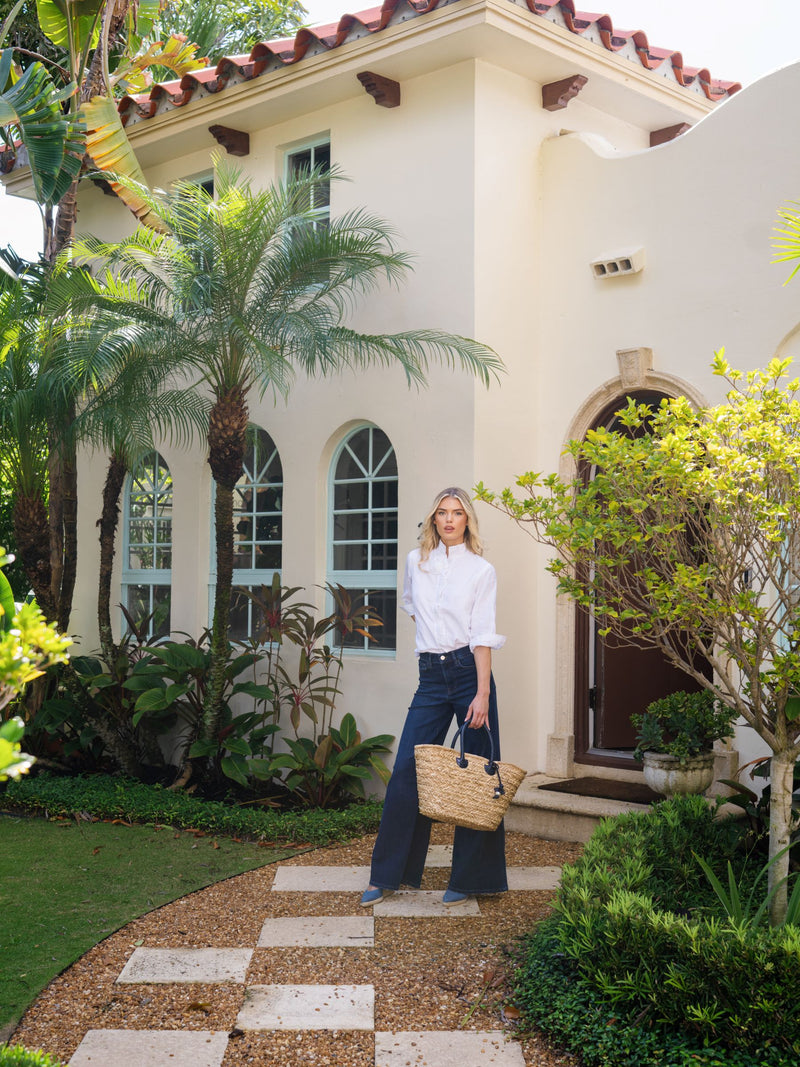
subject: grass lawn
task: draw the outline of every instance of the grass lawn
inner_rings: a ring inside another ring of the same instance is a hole
[[[49,981],[98,942],[138,916],[205,886],[294,854],[297,850],[275,850],[230,840],[144,826],[70,820],[55,821],[0,815],[0,1029],[17,1019]]]

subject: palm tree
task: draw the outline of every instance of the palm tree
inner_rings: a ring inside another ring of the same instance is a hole
[[[52,265],[74,236],[78,179],[84,171],[113,169],[143,182],[143,176],[125,134],[114,102],[114,90],[136,91],[147,79],[147,68],[156,64],[178,75],[207,63],[197,59],[195,47],[174,36],[142,53],[136,51],[161,6],[160,0],[88,0],[80,4],[48,4],[38,6],[42,36],[49,40],[63,59],[64,66],[27,48],[2,48],[24,4],[17,0],[0,26],[0,147],[6,147],[0,160],[4,168],[13,163],[20,142],[27,150],[34,193],[43,214],[46,262]],[[48,443],[48,470],[44,485],[17,506],[25,526],[36,526],[36,535],[28,534],[28,555],[35,552],[39,562],[28,561],[35,575],[34,588],[43,609],[65,629],[68,625],[75,579],[77,554],[77,474],[74,451],[57,426]],[[111,183],[137,217],[151,225],[160,225],[134,191],[115,181]],[[45,502],[49,547],[41,540],[41,501]],[[69,421],[77,409],[68,405],[65,417]],[[109,54],[116,53],[112,72]],[[17,68],[27,65],[21,77]]]
[[[488,348],[472,340],[430,329],[387,335],[365,335],[343,324],[358,297],[385,282],[397,284],[409,269],[409,257],[395,248],[392,234],[382,220],[357,210],[321,227],[314,225],[313,194],[332,175],[314,171],[289,183],[257,192],[223,161],[215,160],[215,197],[191,182],[178,183],[169,198],[150,202],[169,232],[159,233],[140,227],[132,237],[110,246],[89,238],[82,249],[88,258],[103,257],[109,268],[108,292],[117,284],[117,309],[139,324],[143,349],[176,372],[191,376],[192,388],[211,397],[207,430],[208,458],[214,482],[217,577],[212,628],[212,668],[204,712],[203,737],[216,738],[221,714],[233,571],[233,489],[242,475],[250,394],[262,397],[269,390],[286,395],[296,370],[325,375],[346,368],[401,365],[410,384],[424,382],[430,360],[465,368],[487,384],[503,368],[500,359]],[[135,285],[135,299],[125,299]]]
[[[44,320],[43,311],[46,295],[41,271],[29,266],[18,276],[0,275],[0,471],[4,484],[12,491],[14,535],[25,573],[40,606],[50,622],[59,616],[57,599],[54,595],[47,502],[49,478],[48,463],[49,446],[59,421],[42,369],[47,366],[53,336],[57,329],[49,330]]]

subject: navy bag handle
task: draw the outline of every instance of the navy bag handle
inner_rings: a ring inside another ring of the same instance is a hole
[[[490,754],[488,763],[484,764],[484,771],[491,776],[496,775],[497,781],[494,791],[495,798],[505,795],[505,791],[500,774],[499,767],[494,758],[494,748],[492,735],[488,727],[485,723],[483,727],[489,738]],[[454,748],[457,739],[460,739],[459,753],[456,758],[456,765],[465,769],[469,763],[465,756],[465,734],[470,724],[466,721],[456,730],[449,747]]]

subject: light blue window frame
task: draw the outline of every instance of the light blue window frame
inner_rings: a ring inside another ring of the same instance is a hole
[[[242,640],[252,636],[259,620],[254,621],[255,606],[250,599],[237,590],[243,587],[252,590],[271,583],[275,574],[281,574],[282,561],[283,471],[279,452],[272,438],[264,429],[252,423],[249,428],[243,475],[234,489],[234,562],[230,636],[232,640]],[[211,525],[212,539],[211,582],[209,592],[209,625],[213,617],[213,602],[215,590],[216,566],[213,492],[212,495]]]
[[[337,448],[330,465],[328,497],[329,501],[327,579],[329,583],[341,585],[357,597],[365,596],[364,603],[374,606],[383,619],[384,626],[373,629],[374,642],[357,634],[352,640],[359,646],[348,644],[346,654],[363,653],[378,657],[394,657],[396,648],[398,520],[397,494],[399,485],[396,454],[388,435],[374,424],[364,423],[350,431]],[[329,600],[329,611],[334,603]]]
[[[149,618],[147,637],[168,636],[170,632],[170,607],[172,576],[172,543],[173,483],[170,469],[160,453],[155,451],[148,454],[127,476],[124,489],[121,601],[138,624],[145,616]],[[158,608],[164,613],[163,618],[154,619],[152,613]],[[122,626],[124,631],[128,625],[123,615]]]

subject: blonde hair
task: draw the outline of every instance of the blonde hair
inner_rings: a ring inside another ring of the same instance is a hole
[[[479,556],[483,556],[483,543],[480,537],[477,516],[468,493],[461,488],[451,486],[439,492],[424,519],[419,537],[420,547],[420,563],[424,562],[430,554],[439,544],[441,540],[435,526],[434,517],[443,500],[449,497],[457,499],[467,514],[467,522],[464,538],[464,543],[469,550]]]

